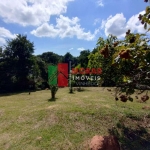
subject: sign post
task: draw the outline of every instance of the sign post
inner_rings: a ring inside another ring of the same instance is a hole
[[[69,61],[69,83],[70,89],[70,93],[73,93],[72,86],[71,81],[72,83],[72,81],[71,77],[72,79],[71,72],[71,61]]]

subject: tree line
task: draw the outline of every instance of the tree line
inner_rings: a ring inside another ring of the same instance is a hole
[[[102,73],[100,82],[101,86],[116,86],[116,83],[120,82],[132,81],[136,82],[138,80],[142,84],[150,85],[150,79],[149,81],[150,73],[150,48],[149,43],[150,39],[144,34],[132,33],[131,34],[129,29],[126,33],[125,39],[121,40],[117,39],[118,38],[110,34],[105,40],[101,37],[98,39],[96,47],[92,51],[86,50],[81,51],[79,56],[77,57],[72,56],[68,51],[64,56],[56,54],[52,52],[45,52],[40,55],[34,55],[34,43],[29,41],[26,35],[19,34],[16,38],[7,41],[6,45],[0,48],[0,92],[8,92],[24,90],[31,89],[43,89],[49,86],[47,84],[48,76],[47,69],[50,64],[56,65],[59,63],[67,63],[72,62],[72,68],[102,68]]]
[[[57,65],[59,63],[67,63],[72,62],[72,67],[76,67],[78,65],[84,67],[86,67],[88,62],[88,57],[86,57],[90,54],[90,50],[85,50],[81,52],[79,56],[77,57],[72,56],[68,51],[64,56],[56,54],[52,52],[45,52],[40,55],[34,55],[34,43],[28,40],[26,35],[24,35],[18,34],[17,37],[11,40],[7,40],[6,45],[0,48],[0,91],[1,93],[6,92],[12,92],[26,90],[43,89],[47,87],[48,87],[47,81],[48,79],[48,65],[53,64],[53,65]]]
[[[29,41],[26,35],[19,34],[16,38],[7,41],[6,45],[0,48],[0,92],[8,92],[24,90],[31,89],[43,89],[48,86],[47,84],[48,76],[47,69],[49,64],[68,63],[70,60],[72,63],[72,67],[75,68],[101,68],[102,70],[101,79],[98,84],[101,86],[116,86],[123,87],[119,90],[126,92],[126,95],[133,93],[135,88],[142,89],[150,89],[150,46],[149,44],[150,40],[149,35],[150,27],[149,29],[150,21],[150,6],[147,6],[143,15],[139,15],[139,20],[143,26],[147,31],[146,33],[142,34],[136,33],[132,33],[129,28],[125,35],[125,37],[120,40],[116,36],[110,35],[105,39],[101,37],[98,38],[96,46],[92,51],[88,50],[81,51],[78,57],[73,56],[68,52],[63,56],[56,54],[52,52],[45,52],[40,55],[34,55],[34,43]],[[144,1],[148,3],[148,0]]]

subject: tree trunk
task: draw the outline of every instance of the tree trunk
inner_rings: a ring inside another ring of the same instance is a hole
[[[52,99],[55,99],[55,91],[51,91],[51,95]]]

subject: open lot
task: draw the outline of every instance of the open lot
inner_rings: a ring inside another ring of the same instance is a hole
[[[69,94],[69,88],[60,88],[56,94],[56,100],[54,101],[50,100],[51,95],[49,90],[33,92],[29,95],[28,93],[19,93],[7,95],[0,95],[0,149],[3,150],[88,150],[88,145],[91,138],[97,134],[102,135],[115,134],[118,138],[120,143],[125,150],[146,150],[150,149],[150,110],[142,109],[145,106],[150,106],[150,100],[145,103],[138,103],[133,94],[134,102],[129,102],[124,103],[119,101],[115,102],[113,94],[114,94],[113,89],[109,92],[107,88],[95,87],[86,87],[84,91],[80,92],[75,91],[74,94]]]

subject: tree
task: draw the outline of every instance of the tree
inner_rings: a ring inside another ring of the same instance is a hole
[[[78,63],[78,58],[77,58],[73,56],[68,52],[63,56],[62,62],[64,63],[68,63],[69,65],[70,60],[71,62],[71,68],[74,68]],[[70,69],[70,66],[68,65],[68,69]]]
[[[48,65],[39,57],[36,57],[36,62],[40,71],[40,77],[45,81],[47,81],[48,75],[47,70],[48,66],[47,68]]]
[[[150,80],[149,76],[150,68],[150,58],[149,60],[150,52],[150,47],[148,44],[149,40],[146,35],[142,34],[134,34],[130,32],[130,30],[129,29],[126,33],[125,39],[120,41],[114,41],[110,43],[106,44],[107,43],[101,42],[105,44],[104,45],[102,49],[100,49],[100,53],[102,54],[106,64],[107,60],[111,60],[110,64],[113,68],[118,74],[119,75],[115,81],[118,88],[118,92],[123,92],[124,94],[120,96],[121,101],[125,102],[128,100],[132,101],[133,99],[129,96],[133,94],[135,90],[134,89],[136,88],[140,90],[146,90],[150,89]],[[148,100],[149,96],[148,98],[147,92],[143,99],[141,96],[141,100],[144,101]],[[118,100],[118,94],[116,91],[116,100]],[[110,75],[108,74],[110,73],[106,72],[105,76]],[[117,75],[113,73],[112,76],[114,77]]]
[[[114,68],[112,64],[114,58],[113,57],[115,50],[112,44],[113,43],[117,42],[117,38],[115,36],[109,35],[107,39],[105,40],[102,38],[101,37],[98,39],[97,46],[94,51],[98,50],[96,51],[98,52],[91,53],[88,58],[89,58],[88,67],[91,68],[101,68],[102,70],[101,79],[101,83],[103,83],[103,86],[114,86],[117,78],[118,80],[120,76],[120,78],[121,78],[120,74],[118,70],[114,70]]]
[[[44,61],[38,56],[33,56],[35,57],[34,68],[33,74],[30,75],[34,76],[34,79],[36,82],[37,89],[38,88],[44,89],[49,87],[47,82],[48,76],[48,72],[47,67],[48,69],[48,64],[44,63],[46,62]]]
[[[69,63],[69,61],[73,62],[74,61],[74,57],[68,52],[63,56],[63,58],[62,62],[65,63]]]
[[[93,55],[94,54],[97,52],[97,48],[94,48],[92,51]]]
[[[32,53],[33,55],[34,49],[34,44],[28,40],[26,35],[22,35],[20,34],[16,36],[17,37],[11,40],[8,40],[6,44],[2,53],[3,57],[2,58],[3,62],[1,62],[0,67],[1,67],[1,71],[3,71],[3,75],[4,77],[0,76],[4,79],[7,88],[13,83],[16,85],[21,85],[17,88],[20,89],[28,88],[28,77],[32,70],[33,70],[34,64],[34,59]]]
[[[150,25],[149,27],[150,23],[150,6],[148,6],[145,8],[145,12],[142,16],[142,14],[139,14],[139,17],[138,17],[141,22],[142,25],[143,23],[145,30],[146,28],[149,32],[150,30]],[[148,2],[149,1],[150,3],[150,0],[144,0],[144,2]]]
[[[80,52],[80,54],[78,58],[78,63],[82,66],[80,67],[86,68],[88,65],[88,56],[90,55],[90,51],[88,50],[84,50]]]
[[[101,81],[104,81],[112,79],[115,81],[117,88],[116,87],[115,99],[118,100],[118,93],[124,93],[119,97],[121,101],[125,102],[128,100],[133,101],[133,97],[132,99],[131,96],[135,91],[135,88],[140,90],[149,90],[150,88],[150,48],[149,43],[150,39],[144,34],[136,34],[132,33],[128,30],[124,39],[119,41],[114,36],[110,36],[107,40],[103,40],[103,38],[99,38],[97,44],[98,45],[97,49],[99,50],[100,54],[100,56],[94,49],[94,51],[89,57],[89,64],[88,64],[91,68],[95,63],[98,67],[98,65],[101,67],[103,72],[101,77]],[[150,30],[147,25],[150,25],[150,6],[147,6],[144,15],[139,14],[139,20],[141,20],[141,23],[144,24],[144,28]],[[140,98],[144,102],[149,99],[148,92],[149,91],[147,91],[145,95]],[[148,2],[148,0],[143,1]],[[98,60],[99,64],[95,62],[97,62]]]
[[[45,63],[50,64],[50,63],[54,64],[58,64],[57,63],[62,61],[62,56],[59,56],[59,55],[52,52],[46,52],[40,55],[37,56],[41,58],[42,58],[43,61],[45,61]]]

